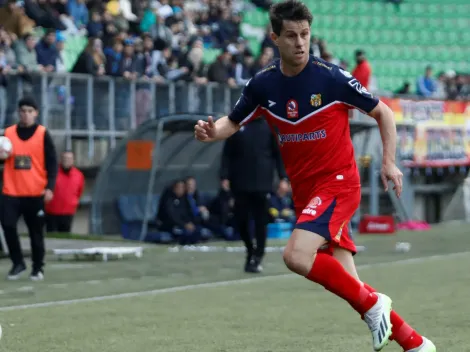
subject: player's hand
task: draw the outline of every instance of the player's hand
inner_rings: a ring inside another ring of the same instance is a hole
[[[195,138],[200,141],[205,142],[210,142],[214,141],[216,134],[216,127],[212,117],[210,116],[209,115],[208,121],[199,120],[195,126],[194,128],[195,134]]]
[[[398,198],[401,196],[403,183],[402,182],[403,175],[399,168],[393,163],[389,164],[383,164],[381,170],[381,177],[384,187],[385,191],[388,191],[388,181],[392,181],[394,185],[393,189]]]

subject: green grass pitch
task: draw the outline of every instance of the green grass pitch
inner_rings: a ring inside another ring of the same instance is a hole
[[[242,273],[244,253],[200,253],[188,252],[170,253],[167,247],[157,246],[144,251],[143,259],[129,258],[105,263],[98,261],[58,261],[49,254],[45,282],[31,283],[26,276],[18,282],[7,282],[0,278],[0,323],[3,328],[3,337],[0,343],[0,352],[127,352],[131,351],[154,352],[283,352],[287,351],[304,352],[358,352],[371,351],[371,337],[365,324],[347,304],[321,288],[300,277],[289,275],[282,262],[280,253],[268,253],[265,262],[265,271],[261,276]],[[358,243],[368,249],[355,257],[362,279],[392,297],[395,309],[416,329],[434,341],[440,352],[470,352],[469,335],[470,230],[468,225],[439,225],[427,232],[402,232],[395,236],[359,236]],[[395,253],[396,241],[410,242],[413,246],[408,253]],[[0,260],[0,272],[6,275],[10,265],[9,260]],[[394,342],[383,351],[396,352],[401,351]],[[124,293],[136,293],[127,297],[108,297]],[[30,305],[48,301],[48,306],[38,307]],[[280,245],[279,241],[269,241],[268,245]],[[196,285],[223,282],[218,285]]]

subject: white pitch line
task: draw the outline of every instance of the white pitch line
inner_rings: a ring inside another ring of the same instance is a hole
[[[250,283],[265,281],[273,279],[299,277],[295,274],[281,274],[274,275],[226,281],[222,281],[172,287],[167,288],[110,295],[89,297],[85,298],[57,301],[52,301],[40,303],[0,307],[0,312],[38,308],[61,306],[82,303],[93,302],[117,299],[139,297],[156,295],[186,291],[203,288],[211,288]],[[423,257],[413,258],[388,262],[361,265],[357,266],[358,271],[371,268],[389,266],[420,263],[428,261],[438,260],[464,256],[468,256],[470,252],[456,253]]]

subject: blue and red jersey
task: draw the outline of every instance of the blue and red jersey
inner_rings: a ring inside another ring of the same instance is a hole
[[[294,202],[297,208],[306,207],[314,193],[326,187],[333,188],[358,187],[360,183],[359,175],[355,160],[349,125],[349,110],[355,108],[369,114],[378,104],[379,100],[370,93],[348,72],[318,58],[310,56],[308,64],[299,74],[293,77],[285,76],[280,69],[280,61],[274,62],[256,74],[246,85],[241,96],[228,118],[242,125],[260,116],[264,117],[277,137],[287,174],[292,184]]]

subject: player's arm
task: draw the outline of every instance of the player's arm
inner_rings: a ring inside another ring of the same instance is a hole
[[[381,101],[379,101],[378,105],[371,111],[367,114],[377,121],[379,128],[383,145],[383,164],[395,164],[396,146],[397,136],[395,120],[394,115],[392,111],[386,104]]]
[[[205,121],[199,120],[195,127],[195,138],[204,142],[213,142],[227,139],[239,130],[242,125],[249,122],[253,118],[257,116],[256,112],[257,112],[259,106],[253,85],[253,79],[251,79],[244,88],[242,93],[234,108],[230,114],[221,118],[214,122],[211,116],[207,122]]]
[[[348,72],[338,69],[334,73],[338,87],[337,100],[356,108],[375,119],[378,123],[383,145],[383,156],[381,173],[381,177],[386,191],[388,190],[388,179],[394,183],[394,189],[397,196],[400,196],[402,189],[402,172],[395,166],[396,143],[396,129],[393,112],[381,101],[370,93]]]

